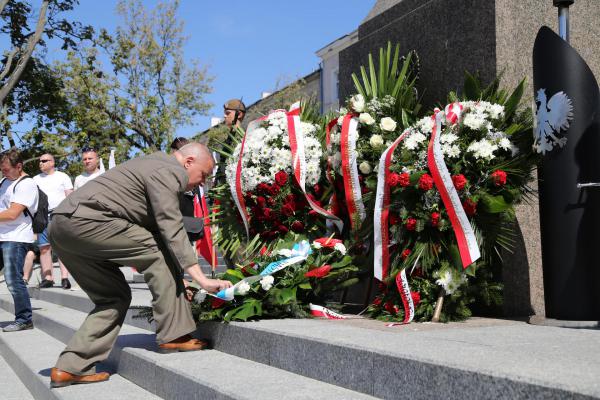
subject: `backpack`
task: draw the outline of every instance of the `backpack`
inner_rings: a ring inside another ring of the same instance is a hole
[[[38,189],[38,205],[36,213],[32,215],[27,207],[26,209],[25,207],[24,214],[32,219],[32,228],[34,233],[38,234],[43,232],[47,228],[49,221],[49,207],[48,198],[46,194],[36,185]],[[13,187],[13,194],[15,193],[16,187],[22,180],[28,178],[32,178],[29,176],[20,177]],[[1,186],[6,178],[3,178],[0,182]]]

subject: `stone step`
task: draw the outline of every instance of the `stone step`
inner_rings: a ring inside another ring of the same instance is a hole
[[[204,399],[208,398],[233,399],[280,399],[285,389],[285,399],[369,399],[373,397],[256,362],[214,350],[198,352],[170,354],[160,354],[156,353],[155,335],[145,330],[124,324],[114,350],[105,364],[125,378],[154,394],[166,399]],[[86,314],[76,310],[40,300],[32,299],[35,326],[61,342],[67,342],[85,319]],[[12,298],[7,294],[0,294],[0,308],[12,311]]]
[[[4,358],[0,355],[0,372],[0,389],[2,392],[2,400],[33,400],[34,398],[23,382],[21,382],[19,378]],[[0,350],[2,345],[0,343]],[[27,380],[27,381],[29,385],[29,380]]]
[[[301,320],[265,320],[256,322],[202,323],[197,335],[211,339],[216,350],[356,391],[383,398],[396,398],[407,395],[416,398],[465,398],[473,397],[504,398],[575,398],[600,397],[600,359],[596,356],[600,343],[600,331],[574,330],[529,325],[519,321],[479,319],[474,318],[464,323],[440,324],[414,324],[389,328],[380,322],[366,319],[328,320],[307,319]],[[133,286],[134,305],[150,305],[150,294],[140,286]],[[60,297],[73,296],[73,292],[57,291]],[[83,305],[87,300],[84,296],[72,301]],[[152,328],[142,320],[136,320],[140,327]]]
[[[117,399],[140,400],[156,400],[161,399],[117,374],[113,374],[108,381],[95,384],[91,387],[87,385],[75,385],[58,389],[50,389],[50,370],[65,345],[39,329],[34,329],[20,332],[0,333],[0,353],[10,368],[2,368],[1,376],[3,381],[12,374],[17,376],[9,385],[2,385],[0,397],[4,400],[10,399],[65,400],[112,400]],[[2,326],[13,320],[14,316],[0,309],[0,320],[3,321]],[[27,387],[23,393],[21,387]]]

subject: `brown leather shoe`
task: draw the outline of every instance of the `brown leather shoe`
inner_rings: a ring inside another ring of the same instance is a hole
[[[51,379],[50,388],[56,388],[68,386],[74,384],[86,384],[107,381],[111,375],[106,372],[102,372],[89,375],[75,375],[62,370],[55,368],[51,368]]]
[[[158,345],[158,349],[159,353],[167,353],[180,352],[195,351],[205,349],[209,344],[205,341],[200,340],[194,338],[189,335],[185,335],[181,337],[170,342]]]

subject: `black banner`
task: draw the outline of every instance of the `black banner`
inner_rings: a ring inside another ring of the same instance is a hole
[[[539,170],[539,194],[546,317],[567,320],[600,320],[600,187],[577,188],[578,183],[600,183],[600,95],[597,82],[587,64],[572,47],[549,28],[543,26],[538,33],[533,50],[534,85],[537,108],[535,133],[537,150],[545,154]]]

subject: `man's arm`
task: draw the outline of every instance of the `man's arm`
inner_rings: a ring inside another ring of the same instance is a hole
[[[13,221],[15,220],[25,211],[26,207],[22,204],[10,202],[10,207],[6,210],[0,212],[0,222]]]
[[[73,194],[73,189],[66,189],[68,190],[64,190],[65,196],[67,196],[71,194],[72,192]]]

